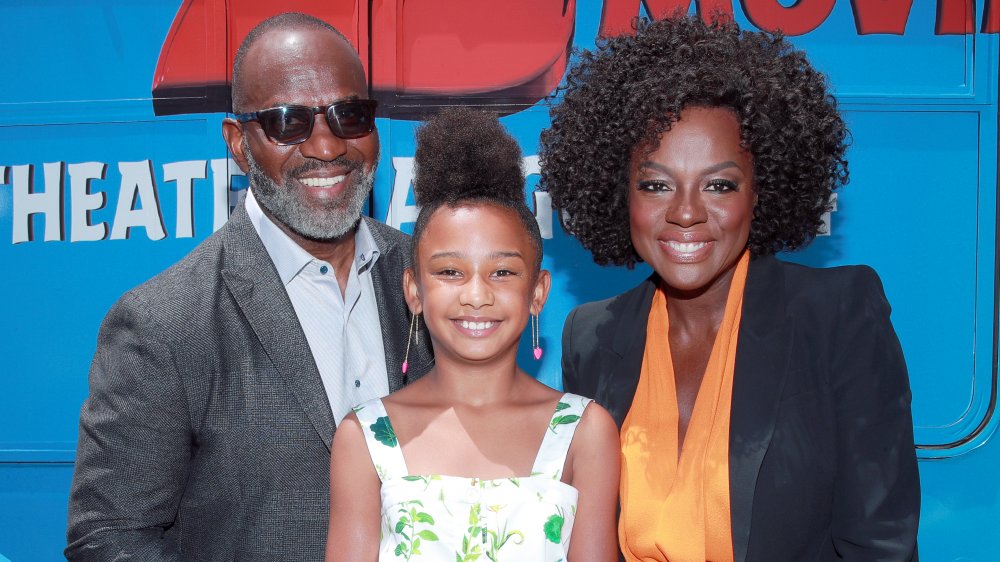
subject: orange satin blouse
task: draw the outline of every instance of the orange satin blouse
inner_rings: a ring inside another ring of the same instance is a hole
[[[745,252],[738,263],[732,279],[724,314],[694,406],[682,449],[678,452],[678,408],[672,360],[668,343],[669,325],[665,292],[657,288],[648,320],[646,345],[636,394],[621,430],[622,469],[619,535],[622,551],[628,561],[728,562],[733,560],[728,461],[729,429],[735,357],[749,255]]]

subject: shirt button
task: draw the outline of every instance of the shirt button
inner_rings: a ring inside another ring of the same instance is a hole
[[[319,269],[319,270],[322,275],[326,275],[328,273],[329,269],[326,265],[322,265]]]
[[[360,380],[356,379],[354,382],[356,388],[359,388],[361,385]]]

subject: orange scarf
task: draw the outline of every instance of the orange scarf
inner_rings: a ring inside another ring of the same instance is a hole
[[[727,562],[733,560],[728,461],[729,432],[733,376],[744,289],[749,258],[746,251],[738,262],[731,282],[724,314],[695,403],[680,456],[678,452],[678,408],[672,359],[669,347],[669,321],[665,293],[657,287],[649,316],[644,356],[636,394],[621,431],[622,459],[620,541],[625,558],[631,562],[663,561],[678,562]]]

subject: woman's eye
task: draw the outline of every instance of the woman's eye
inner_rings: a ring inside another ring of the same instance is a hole
[[[730,180],[720,179],[714,179],[709,182],[705,189],[706,191],[725,192],[738,191],[739,189],[737,183]]]
[[[637,189],[638,191],[653,192],[670,191],[671,187],[665,182],[652,180],[638,182]]]

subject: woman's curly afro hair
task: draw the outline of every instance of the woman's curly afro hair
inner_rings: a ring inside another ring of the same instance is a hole
[[[777,33],[741,31],[735,23],[718,20],[707,24],[695,16],[677,16],[655,22],[637,21],[635,35],[599,40],[596,52],[584,51],[568,73],[563,102],[552,109],[552,126],[541,134],[541,188],[550,193],[565,230],[578,238],[598,263],[631,266],[642,260],[631,243],[628,208],[628,170],[633,151],[640,146],[653,148],[688,106],[721,107],[733,110],[740,124],[742,145],[751,152],[758,198],[747,244],[752,255],[757,256],[803,247],[816,236],[833,191],[847,182],[846,141],[848,133],[823,75]]]
[[[443,110],[420,127],[416,134],[414,189],[415,199],[420,208],[413,234],[414,264],[419,240],[436,210],[443,206],[454,208],[467,205],[492,205],[513,211],[523,225],[535,250],[534,265],[536,271],[540,269],[542,254],[542,242],[537,222],[525,203],[524,180],[521,151],[517,142],[499,122],[496,116],[466,108],[449,108]]]

